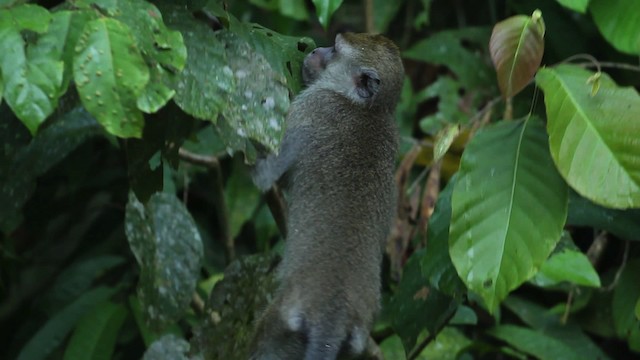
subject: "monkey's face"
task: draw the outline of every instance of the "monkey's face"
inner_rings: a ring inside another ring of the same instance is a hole
[[[319,82],[321,87],[329,88],[346,95],[356,103],[371,105],[376,98],[389,99],[383,103],[394,107],[402,85],[404,72],[398,48],[388,39],[381,35],[346,33],[336,35],[335,44],[331,47],[319,47],[307,55],[304,61],[302,74],[305,85],[309,86]]]
[[[335,53],[335,47],[333,46],[331,47],[321,47],[317,48],[307,55],[304,60],[303,66],[303,70],[302,75],[304,84],[308,86],[309,85],[314,82],[325,69],[327,65],[332,58]]]

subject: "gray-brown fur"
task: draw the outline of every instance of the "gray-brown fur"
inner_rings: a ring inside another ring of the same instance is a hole
[[[358,354],[365,349],[380,299],[380,267],[385,241],[389,232],[395,207],[393,175],[397,144],[394,114],[404,75],[398,49],[388,40],[379,35],[344,34],[336,38],[336,53],[328,53],[326,48],[309,56],[305,64],[306,78],[310,84],[293,102],[287,120],[287,128],[279,154],[270,156],[256,164],[254,180],[264,191],[286,173],[288,196],[288,233],[283,260],[279,269],[280,285],[273,301],[259,320],[252,352],[252,359],[268,360],[285,359],[307,360],[334,359],[340,354]]]

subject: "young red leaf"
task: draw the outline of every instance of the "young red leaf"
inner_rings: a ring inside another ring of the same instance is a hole
[[[532,79],[540,65],[544,50],[544,36],[545,28],[540,10],[535,10],[531,17],[520,15],[509,18],[495,25],[489,44],[492,60],[496,69],[499,86],[502,94],[506,98],[512,97],[523,89]]]

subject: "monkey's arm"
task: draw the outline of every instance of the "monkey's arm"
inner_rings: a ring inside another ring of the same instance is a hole
[[[263,159],[259,159],[256,164],[252,174],[255,185],[263,192],[269,190],[273,184],[281,178],[291,167],[297,160],[302,149],[307,140],[306,137],[307,131],[304,131],[304,127],[300,126],[287,129],[283,138],[278,155],[272,154]]]

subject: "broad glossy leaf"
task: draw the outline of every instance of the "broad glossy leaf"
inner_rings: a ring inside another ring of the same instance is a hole
[[[585,254],[578,250],[566,249],[560,252],[552,254],[550,258],[543,264],[538,273],[533,279],[534,284],[541,286],[550,286],[558,284],[565,281],[578,285],[594,287],[600,287],[600,278]]]
[[[322,26],[326,29],[328,28],[329,22],[331,18],[334,13],[341,5],[343,0],[312,0],[315,6],[317,15],[320,22]]]
[[[30,58],[39,57],[39,58],[50,57],[64,61],[64,73],[60,93],[65,93],[73,74],[73,58],[76,44],[86,23],[98,16],[94,11],[85,11],[81,10],[69,11],[63,11],[58,11],[52,14],[52,21],[48,29],[38,40],[36,44],[28,48],[28,54]]]
[[[608,360],[609,358],[583,330],[582,328],[572,321],[565,323],[561,320],[560,315],[549,310],[534,302],[511,295],[503,302],[504,306],[516,315],[527,325],[532,329],[544,335],[558,340],[573,349],[585,360]]]
[[[635,89],[618,87],[607,74],[602,74],[600,81],[600,89],[595,96],[591,96],[591,86],[586,82],[593,73],[578,67],[569,65],[562,65],[555,68],[542,69],[535,79],[544,92],[548,121],[547,126],[552,157],[559,171],[572,188],[584,197],[604,206],[622,209],[640,206],[640,126],[640,97]]]
[[[226,121],[235,131],[239,137],[255,139],[273,151],[276,150],[284,131],[284,121],[289,105],[289,93],[284,76],[274,71],[264,57],[231,33],[220,33],[221,39],[226,45],[227,56],[234,61],[230,64],[236,85],[236,91],[227,94],[227,104],[234,105],[224,107],[222,113]]]
[[[227,105],[223,96],[225,92],[230,92],[235,90],[234,76],[225,51],[224,46],[214,34],[203,22],[195,21],[190,14],[181,8],[167,7],[164,11],[171,26],[182,32],[188,55],[184,70],[179,74],[176,84],[176,90],[175,101],[182,110],[196,118],[209,120],[215,123],[222,108]]]
[[[146,1],[119,1],[117,5],[117,14],[116,18],[126,24],[131,30],[142,53],[146,58],[150,58],[150,80],[137,102],[138,108],[147,113],[154,113],[167,103],[175,94],[175,90],[171,86],[176,80],[176,73],[182,70],[186,64],[187,51],[181,32],[171,30],[164,25],[162,15],[156,6]]]
[[[545,28],[540,10],[535,10],[531,17],[520,15],[509,18],[495,25],[489,44],[491,55],[496,71],[499,85],[502,95],[506,98],[512,97],[521,91],[533,78],[540,65],[544,51],[544,38]]]
[[[45,57],[32,59],[20,66],[19,70],[11,74],[3,73],[5,84],[4,97],[8,104],[14,112],[23,122],[33,135],[39,127],[50,114],[55,110],[60,93],[64,68],[63,62],[52,58]]]
[[[583,14],[585,13],[590,0],[556,0],[563,6]]]
[[[126,25],[114,19],[108,18],[101,18],[87,23],[76,47],[76,54],[74,58],[74,79],[82,102],[85,107],[106,129],[110,133],[120,137],[141,137],[144,120],[141,112],[137,109],[136,100],[149,81],[149,70],[140,53],[130,30]]]
[[[126,318],[128,311],[124,305],[107,301],[99,305],[81,319],[74,331],[65,350],[64,356],[63,360],[88,359],[108,359],[112,358],[119,332]]]
[[[268,48],[273,52],[277,44],[264,40],[258,40],[262,35],[253,35],[251,44],[244,40],[248,35],[239,36],[230,31],[222,30],[213,33],[206,27],[192,20],[180,10],[174,10],[171,24],[183,32],[189,53],[187,66],[179,77],[175,102],[186,112],[198,118],[209,120],[216,123],[222,139],[226,144],[228,152],[243,151],[250,162],[255,158],[255,150],[250,142],[257,141],[273,151],[277,150],[280,139],[284,131],[284,119],[289,106],[289,90],[285,74],[274,69],[271,62],[262,55]],[[257,29],[255,33],[260,33],[262,29]],[[283,61],[281,67],[286,67]]]
[[[125,231],[131,248],[141,269],[138,291],[142,307],[148,321],[156,328],[163,328],[180,318],[187,310],[197,283],[203,255],[203,244],[197,228],[189,213],[173,194],[157,193],[144,205],[131,194],[126,208]]]
[[[567,214],[567,186],[557,172],[549,155],[546,135],[542,123],[533,117],[524,121],[504,122],[489,127],[476,135],[467,146],[463,155],[457,181],[453,190],[452,205],[452,216],[449,243],[451,257],[460,277],[467,287],[480,295],[490,311],[494,311],[507,294],[534,275],[548,257],[560,238]]]
[[[8,22],[9,26],[18,31],[28,30],[38,33],[46,32],[51,20],[51,15],[48,10],[41,6],[30,4],[23,4],[7,9],[3,9],[0,13],[0,27],[2,27]]]
[[[637,301],[640,297],[640,286],[638,286],[638,274],[640,274],[640,259],[636,258],[627,263],[614,291],[613,300],[611,304],[614,324],[616,332],[619,336],[626,339],[629,335],[634,327],[640,327],[640,320],[636,319],[634,314]]]
[[[571,347],[561,342],[557,339],[551,336],[546,335],[534,330],[523,327],[511,325],[501,325],[487,331],[488,334],[504,341],[505,341],[515,348],[531,355],[538,359],[547,360],[561,359],[572,360],[579,360],[583,359],[577,351]]]
[[[4,86],[3,95],[6,101],[18,118],[22,121],[32,134],[35,134],[39,126],[55,109],[61,92],[63,69],[63,63],[53,54],[48,54],[27,56],[25,49],[25,43],[19,31],[22,23],[14,19],[16,23],[10,21],[9,17],[16,14],[9,12],[0,14],[0,68]],[[45,9],[47,16],[46,26],[50,18]],[[27,9],[40,8],[28,6]],[[40,30],[45,31],[46,27]],[[19,7],[11,10],[23,8]]]
[[[17,359],[22,360],[44,359],[49,357],[57,347],[61,345],[67,336],[83,316],[116,293],[115,289],[104,287],[98,287],[83,294],[73,302],[60,311],[46,322],[27,343],[22,349]]]
[[[605,39],[615,47],[618,51],[636,55],[640,54],[640,21],[638,21],[638,14],[640,14],[640,2],[636,0],[618,0],[614,1],[608,0],[591,0],[589,4],[589,8],[596,25]]]

